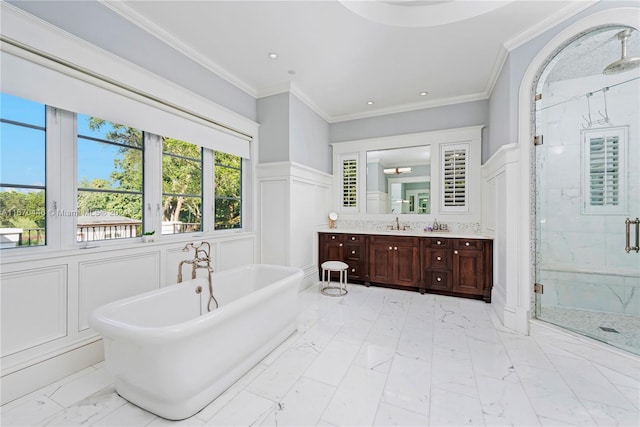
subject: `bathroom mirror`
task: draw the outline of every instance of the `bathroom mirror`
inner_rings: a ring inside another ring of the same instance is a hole
[[[367,214],[429,214],[431,210],[430,165],[430,146],[416,146],[412,147],[367,151],[367,178],[366,182]]]

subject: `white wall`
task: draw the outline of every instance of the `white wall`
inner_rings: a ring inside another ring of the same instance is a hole
[[[330,142],[338,142],[423,132],[457,128],[480,125],[487,125],[489,121],[489,100],[483,100],[450,105],[442,106],[406,112],[340,122],[330,123]]]
[[[290,100],[289,93],[278,94],[258,99],[258,120],[261,125],[259,131],[261,144],[259,152],[259,163],[265,163],[286,161],[290,161]]]
[[[328,173],[332,173],[332,163],[331,152],[329,144],[329,124],[321,117],[295,95],[290,93],[289,101],[290,103],[290,158],[293,162],[304,165],[321,172]]]

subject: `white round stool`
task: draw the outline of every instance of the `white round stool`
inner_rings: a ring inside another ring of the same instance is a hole
[[[348,292],[346,288],[347,280],[347,274],[348,264],[340,261],[327,261],[321,264],[322,272],[322,282],[321,293],[328,296],[333,296],[337,297],[346,295]],[[334,271],[339,272],[339,286],[330,286],[331,274]],[[325,283],[325,274],[327,275],[326,282],[326,286]]]

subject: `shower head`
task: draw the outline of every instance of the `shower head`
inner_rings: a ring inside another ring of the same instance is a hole
[[[631,34],[632,29],[628,28],[617,33],[617,37],[621,42],[621,58],[618,60],[610,64],[603,70],[603,74],[607,75],[616,74],[627,71],[631,70],[640,66],[640,57],[635,57],[627,58],[626,53],[626,46],[627,40]]]

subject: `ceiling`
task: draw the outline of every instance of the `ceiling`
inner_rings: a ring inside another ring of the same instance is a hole
[[[355,2],[322,1],[150,1],[102,2],[107,6],[255,97],[263,97],[290,90],[328,121],[333,122],[487,98],[508,52],[557,23],[591,5],[591,1],[419,1],[377,1]],[[270,59],[269,53],[277,53],[278,59]]]

